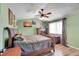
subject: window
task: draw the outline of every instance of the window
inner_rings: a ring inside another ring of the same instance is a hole
[[[62,34],[62,21],[57,21],[59,22],[54,22],[49,24],[49,33],[58,34]]]

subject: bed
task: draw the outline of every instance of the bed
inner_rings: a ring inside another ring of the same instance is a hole
[[[8,32],[9,37],[8,42],[8,48],[14,47],[18,47],[17,46],[21,48],[21,53],[24,57],[24,54],[26,56],[33,55],[31,56],[35,55],[33,56],[38,55],[45,52],[49,52],[49,51],[53,50],[53,53],[55,51],[53,39],[52,41],[51,38],[40,35],[29,35],[31,36],[17,35],[16,37],[17,32],[18,33],[17,29],[13,28],[6,27],[6,29]]]

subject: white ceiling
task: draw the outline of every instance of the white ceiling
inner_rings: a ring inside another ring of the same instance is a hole
[[[22,18],[27,19],[28,18],[32,18],[36,17],[37,14],[38,16],[38,12],[41,8],[46,9],[43,11],[48,12],[52,12],[52,13],[49,18],[48,21],[54,20],[55,19],[60,18],[71,15],[72,14],[78,10],[79,10],[79,4],[77,3],[10,3],[8,4],[7,4],[10,9],[12,10],[16,17],[16,18],[20,18],[18,19]]]

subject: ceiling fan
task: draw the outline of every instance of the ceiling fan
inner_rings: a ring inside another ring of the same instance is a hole
[[[42,9],[39,11],[37,12],[39,13],[41,18],[44,17],[49,18],[49,15],[53,13],[50,12],[46,13],[44,13],[44,9]]]

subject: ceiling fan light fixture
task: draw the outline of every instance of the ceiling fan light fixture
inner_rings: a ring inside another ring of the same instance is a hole
[[[45,17],[40,17],[42,18],[38,18],[41,20],[45,20]]]
[[[49,19],[45,17],[41,17],[43,18],[39,18],[39,20],[45,21]]]

